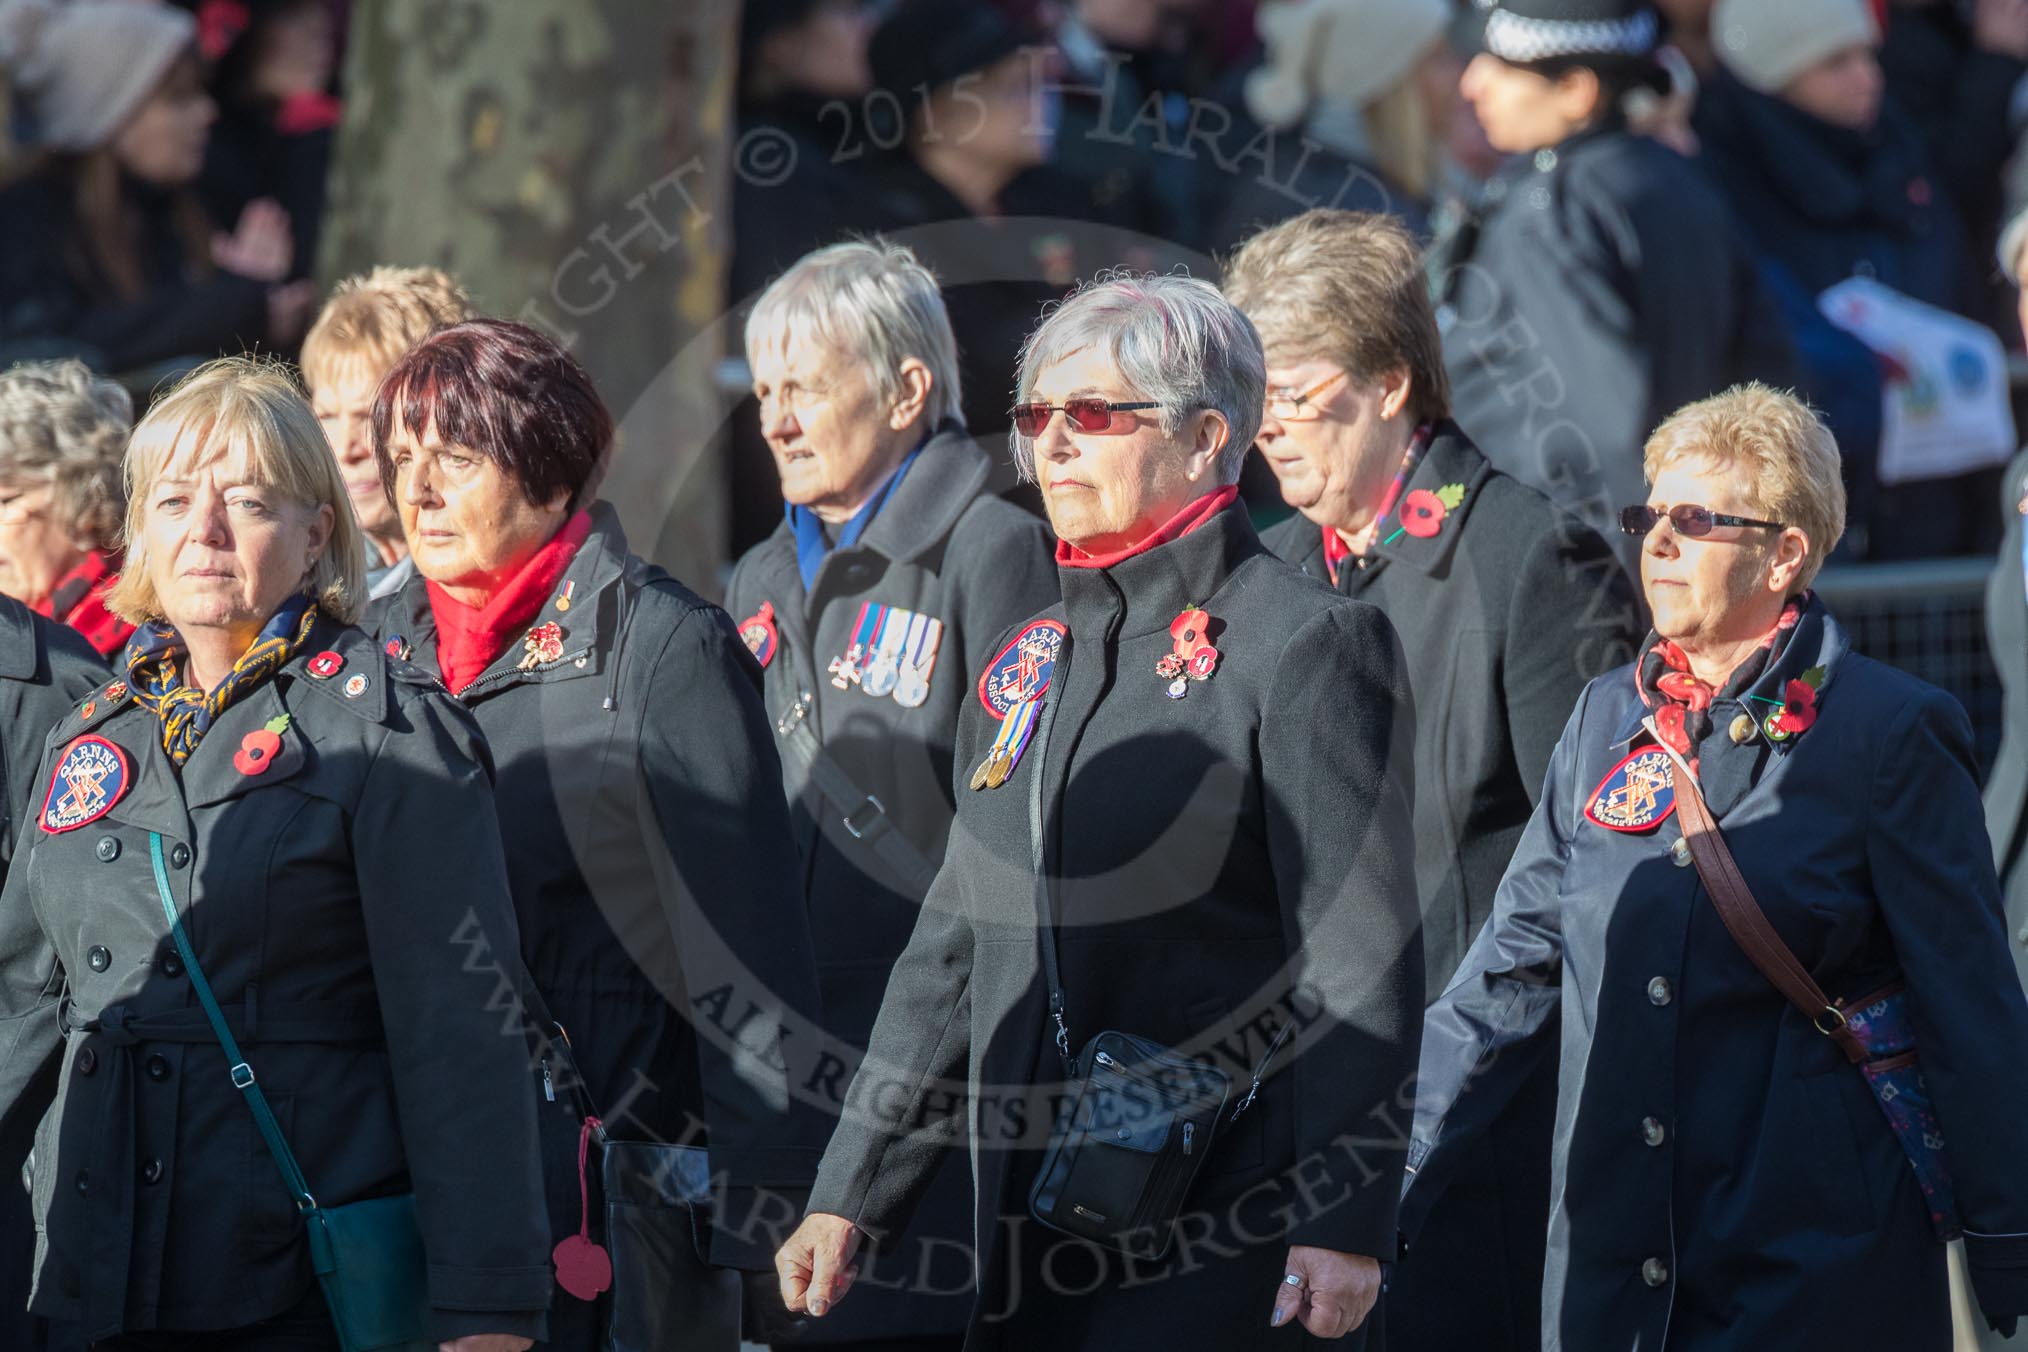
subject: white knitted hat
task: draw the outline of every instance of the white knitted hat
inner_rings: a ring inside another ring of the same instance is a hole
[[[1878,44],[1881,35],[1868,0],[1718,0],[1711,18],[1711,33],[1720,60],[1744,85],[1766,94],[1777,94],[1805,69],[1847,47]]]
[[[82,0],[57,6],[43,0],[0,0],[0,60],[17,95],[25,104],[32,124],[28,129],[34,144],[58,151],[83,152],[103,146],[142,105],[177,59],[193,49],[197,30],[190,12],[153,0]]]
[[[1450,23],[1453,14],[1446,0],[1280,0],[1261,6],[1256,23],[1265,48],[1264,63],[1246,79],[1244,94],[1249,111],[1265,125],[1285,129],[1299,122],[1318,99],[1328,97],[1356,108],[1367,105],[1405,79]]]

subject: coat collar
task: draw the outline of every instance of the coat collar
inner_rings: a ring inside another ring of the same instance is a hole
[[[1486,478],[1493,472],[1491,464],[1455,423],[1445,418],[1434,425],[1432,441],[1403,490],[1401,501],[1375,531],[1373,553],[1380,559],[1399,562],[1433,575],[1447,566]],[[1462,491],[1455,507],[1446,506],[1433,534],[1422,536],[1411,533],[1402,525],[1402,511],[1419,495],[1457,494]],[[1323,550],[1319,533],[1319,554]]]
[[[987,481],[992,462],[958,422],[947,419],[925,443],[916,460],[853,548],[875,551],[896,562],[911,562],[944,539]],[[833,556],[852,553],[852,549],[833,551]],[[818,586],[822,586],[823,572],[819,571]]]
[[[1234,503],[1189,533],[1106,568],[1058,567],[1064,607],[1073,638],[1099,643],[1114,635],[1127,639],[1167,629],[1183,610],[1208,603],[1243,562],[1266,552],[1241,503]]]
[[[0,630],[9,636],[6,642],[0,644],[0,678],[32,680],[42,668],[45,656],[43,636],[27,606],[15,598],[0,593]]]
[[[466,701],[517,684],[589,677],[600,672],[615,640],[620,622],[618,585],[624,575],[628,556],[625,533],[612,506],[600,500],[588,507],[592,527],[551,596],[538,611],[529,628],[554,622],[562,636],[560,656],[525,669],[520,665],[528,654],[522,643],[512,643],[459,696]],[[429,602],[425,578],[418,572],[394,596],[382,626],[386,651],[396,657],[405,649],[409,660],[433,675],[438,674],[435,619]]]
[[[258,702],[278,683],[310,688],[355,716],[373,724],[387,720],[387,661],[380,648],[362,629],[321,616],[302,648],[274,676],[244,702]],[[136,701],[123,673],[114,673],[82,701],[57,727],[63,740],[93,730]],[[327,677],[312,674],[312,663],[318,663],[318,670],[331,669]],[[323,660],[327,654],[337,657],[336,667]],[[353,676],[364,676],[364,684],[354,684]],[[346,695],[348,686],[358,693]]]
[[[1814,667],[1822,667],[1825,675],[1816,690],[1820,706],[1837,678],[1843,659],[1852,651],[1849,638],[1818,596],[1812,594],[1794,633],[1782,654],[1743,695],[1742,702],[1764,728],[1766,716],[1779,710],[1786,684]],[[1612,739],[1614,747],[1628,743],[1644,733],[1643,722],[1649,711],[1635,687],[1639,660],[1624,671],[1628,700]],[[1810,739],[1807,732],[1769,743],[1779,755],[1786,756]],[[1716,720],[1712,737],[1722,738],[1727,734],[1722,720]]]

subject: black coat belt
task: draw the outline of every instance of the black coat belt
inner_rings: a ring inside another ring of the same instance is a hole
[[[217,1038],[201,1009],[166,1010],[137,1016],[126,1004],[111,1004],[91,1018],[80,1018],[69,998],[59,1004],[58,1021],[65,1034],[86,1033],[112,1053],[105,1075],[96,1078],[89,1092],[93,1105],[89,1155],[90,1186],[82,1198],[83,1253],[76,1254],[81,1285],[81,1312],[86,1340],[109,1337],[124,1324],[135,1217],[132,1195],[135,1173],[133,1047],[145,1043],[214,1044]],[[384,1029],[378,1010],[369,1003],[317,1003],[280,1006],[263,1011],[251,1000],[221,1008],[241,1044],[317,1043],[342,1044],[384,1041]],[[73,1086],[67,1115],[77,1110],[78,1086]],[[221,1075],[220,1093],[228,1087]]]

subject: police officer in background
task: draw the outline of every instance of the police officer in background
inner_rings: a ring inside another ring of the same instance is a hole
[[[906,247],[855,241],[822,249],[799,261],[761,296],[745,328],[748,356],[785,503],[785,522],[737,563],[727,603],[764,674],[764,695],[779,736],[785,790],[793,806],[829,1034],[863,1047],[893,964],[907,942],[953,821],[953,733],[998,633],[1057,600],[1057,580],[1044,524],[989,492],[990,458],[965,433],[955,343],[936,280]],[[914,1290],[876,1291],[821,1327],[825,1340],[938,1336],[958,1346],[970,1301],[967,1176],[961,1160],[943,1170],[928,1204],[890,1262]]]

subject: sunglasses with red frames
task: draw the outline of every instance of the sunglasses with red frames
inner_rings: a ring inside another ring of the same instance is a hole
[[[1665,509],[1644,505],[1630,506],[1620,509],[1619,518],[1622,531],[1629,536],[1646,537],[1666,514],[1677,533],[1687,537],[1696,538],[1708,535],[1714,527],[1750,527],[1783,530],[1786,523],[1712,512],[1701,505],[1681,504]]]
[[[1014,406],[1010,412],[1015,429],[1021,436],[1033,439],[1040,435],[1050,420],[1052,413],[1060,409],[1073,427],[1086,432],[1103,432],[1109,430],[1115,413],[1156,409],[1163,406],[1158,402],[1113,402],[1100,397],[1072,397],[1059,406],[1043,403],[1027,403]]]

